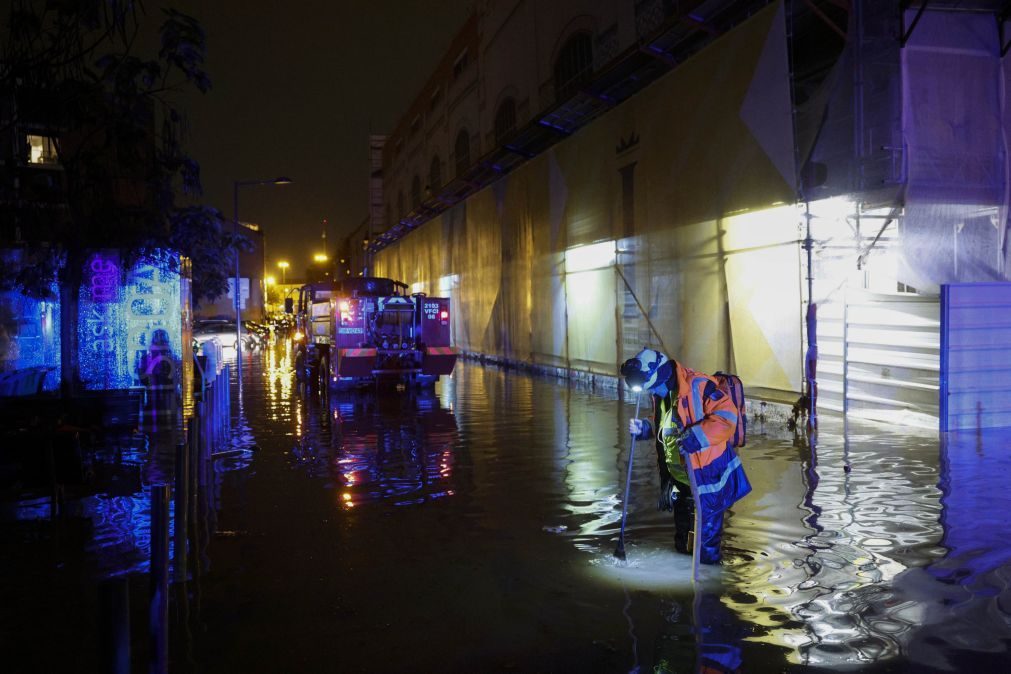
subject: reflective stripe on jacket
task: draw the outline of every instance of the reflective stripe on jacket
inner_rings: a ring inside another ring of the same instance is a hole
[[[736,426],[738,411],[729,396],[720,390],[715,379],[675,363],[676,388],[670,386],[677,394],[677,424],[688,431],[680,446],[694,474],[699,505],[708,513],[722,512],[750,492],[751,487],[739,457],[729,441],[732,437]],[[668,453],[668,467],[672,462],[672,456]]]

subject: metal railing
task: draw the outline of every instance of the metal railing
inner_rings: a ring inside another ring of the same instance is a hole
[[[150,492],[151,522],[149,614],[150,656],[149,671],[159,673],[169,671],[169,647],[170,603],[176,604],[177,615],[189,615],[190,581],[198,583],[209,567],[207,550],[215,526],[214,461],[217,456],[231,453],[231,418],[230,365],[222,364],[220,346],[207,348],[209,342],[204,345],[202,358],[194,360],[201,378],[194,395],[197,400],[187,424],[183,442],[176,445],[174,484],[153,485]],[[109,672],[130,672],[130,613],[129,588],[124,577],[104,582],[101,590],[103,649],[103,668]]]

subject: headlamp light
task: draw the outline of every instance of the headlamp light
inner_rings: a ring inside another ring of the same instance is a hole
[[[632,358],[625,361],[621,367],[620,372],[624,379],[627,386],[634,391],[641,391],[647,380],[647,373],[642,370],[640,361],[636,358]]]

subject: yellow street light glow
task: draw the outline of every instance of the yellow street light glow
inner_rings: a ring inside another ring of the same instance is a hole
[[[291,265],[286,261],[279,261],[278,263],[277,261],[277,266],[283,270],[287,269]]]
[[[273,276],[268,276],[263,280],[265,280],[265,284],[269,286],[272,285],[276,284],[276,278]]]
[[[313,258],[315,262],[322,263],[328,261],[328,255],[321,253],[316,253]]]

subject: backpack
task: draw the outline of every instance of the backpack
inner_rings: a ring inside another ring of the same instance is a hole
[[[746,443],[747,419],[745,412],[745,396],[743,384],[737,375],[723,372],[717,372],[713,375],[717,382],[719,389],[731,398],[738,411],[738,421],[733,435],[730,440],[731,445],[736,448],[744,447]]]

